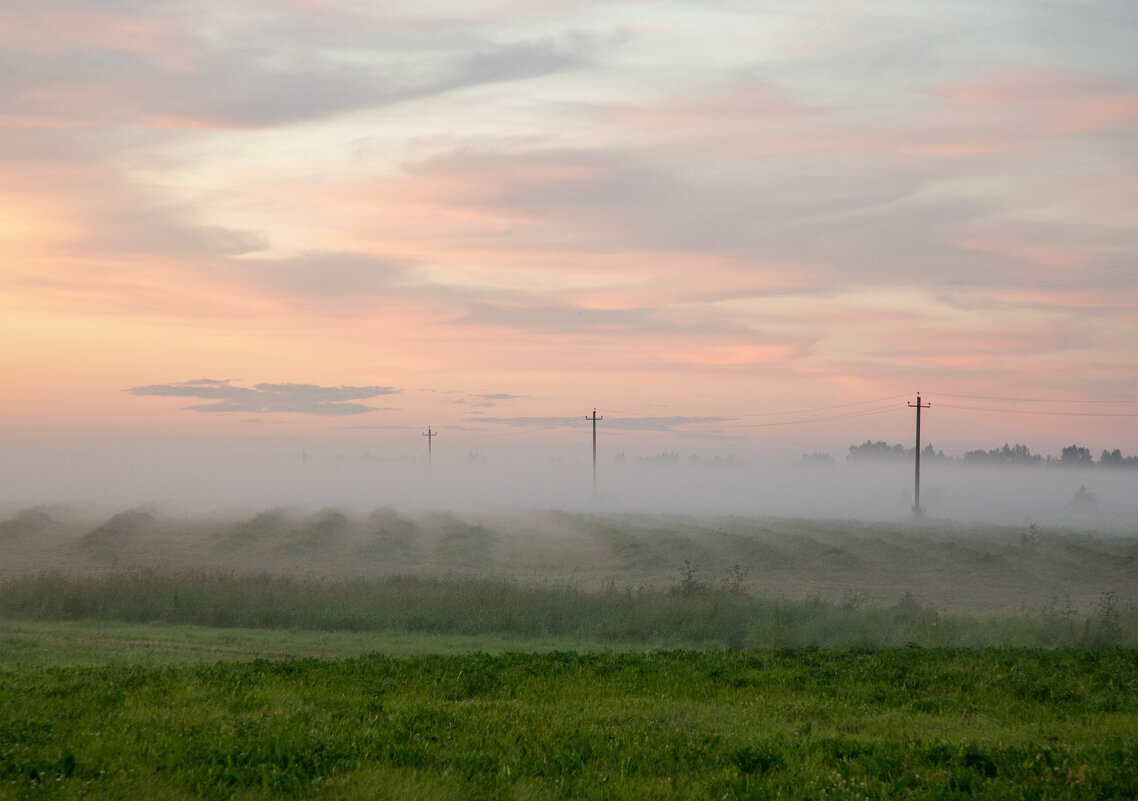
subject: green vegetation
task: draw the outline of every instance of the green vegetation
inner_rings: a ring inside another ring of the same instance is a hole
[[[860,798],[1131,798],[1138,786],[1138,656],[1132,651],[895,651],[790,651],[506,654],[232,662],[198,665],[27,668],[0,673],[0,797],[99,798]]]
[[[74,578],[134,572],[245,578],[262,576],[302,578],[308,586],[323,580],[338,584],[394,577],[486,581],[496,585],[560,587],[593,593],[609,589],[670,591],[686,571],[712,589],[732,584],[747,595],[793,603],[892,607],[908,596],[920,606],[950,615],[1024,616],[1059,609],[1079,621],[1095,617],[1103,593],[1115,593],[1123,610],[1134,602],[1138,533],[1072,531],[1032,523],[1019,526],[967,525],[935,520],[894,523],[760,518],[516,512],[459,516],[442,513],[403,514],[387,508],[363,515],[327,509],[316,512],[273,508],[254,515],[166,516],[156,509],[95,514],[64,507],[22,511],[0,523],[0,580],[57,573]]]
[[[327,509],[315,514],[273,509],[246,519],[173,520],[135,509],[93,522],[35,509],[0,523],[4,578],[0,579],[0,798],[223,799],[284,798],[402,799],[1133,798],[1138,792],[1138,623],[1132,590],[1138,542],[1133,535],[1089,535],[1042,529],[913,527],[835,522],[548,514],[472,521],[434,513],[407,518],[386,509],[362,518]]]
[[[636,646],[705,648],[784,647],[878,648],[917,645],[924,647],[1057,646],[1098,647],[1138,644],[1138,614],[1132,604],[1122,605],[1114,593],[1103,593],[1094,611],[1082,616],[1068,606],[1004,617],[952,615],[921,607],[910,595],[887,607],[864,606],[855,596],[841,601],[774,601],[750,596],[743,591],[743,571],[716,585],[702,582],[689,562],[671,587],[588,591],[567,587],[524,586],[481,579],[395,577],[333,581],[262,575],[189,574],[137,571],[71,578],[57,573],[15,578],[0,583],[0,616],[11,620],[102,621],[197,625],[203,627],[392,633],[434,636],[496,637],[518,642],[549,639],[573,647],[595,642],[609,647]]]
[[[39,622],[0,620],[0,671],[49,666],[152,665],[181,663],[210,664],[219,661],[246,661],[254,659],[345,658],[373,652],[402,656],[506,652],[510,651],[545,652],[563,650],[574,645],[563,640],[521,639],[493,635],[479,636],[414,634],[397,632],[359,632],[264,629],[227,629],[196,626],[87,621],[67,622]],[[614,650],[605,644],[581,642],[573,649],[584,652]]]

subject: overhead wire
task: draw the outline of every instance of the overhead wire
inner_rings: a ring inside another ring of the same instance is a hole
[[[757,412],[745,414],[695,418],[689,422],[677,421],[674,425],[692,431],[694,426],[714,430],[746,429],[806,425],[902,412],[906,410],[905,406],[891,404],[887,406],[874,405],[911,397],[906,393],[862,401],[783,411]],[[978,412],[1042,416],[1125,418],[1138,417],[1138,412],[1092,411],[1073,411],[991,407],[941,402],[935,403],[936,408]],[[925,398],[950,398],[1015,403],[1096,404],[1137,404],[1138,399],[1072,399],[1007,397],[942,393],[927,393]],[[494,431],[487,428],[464,429],[466,433],[484,437],[514,437],[546,431],[560,427],[564,423],[546,426],[530,424],[503,431]],[[630,417],[658,417],[662,416],[616,410],[609,410],[613,413]],[[729,422],[781,416],[794,418],[765,422]],[[409,432],[394,439],[399,443],[414,439],[414,434]],[[850,410],[835,414],[817,415],[816,412],[831,412],[837,410]],[[556,419],[566,422],[575,418],[570,416]],[[470,420],[476,427],[482,421]]]
[[[709,415],[724,420],[734,420],[758,417],[769,417],[806,414],[818,411],[825,411],[881,403],[911,396],[908,394],[900,394],[885,397],[847,403],[780,411],[758,412],[728,415]],[[620,410],[606,409],[607,413],[612,413],[640,417],[654,417],[660,415],[651,415],[640,412],[629,412]]]
[[[741,428],[756,428],[773,427],[827,422],[837,420],[848,419],[900,412],[905,407],[895,407],[891,406],[857,411],[821,417],[811,417],[802,419],[757,423],[746,423],[718,426],[718,428],[730,429]]]
[[[749,414],[714,416],[719,419],[712,421],[697,418],[687,422],[676,421],[676,426],[683,426],[690,431],[693,424],[709,424],[714,430],[725,429],[759,428],[803,425],[891,413],[901,411],[904,407],[894,405],[852,410],[856,407],[909,397],[907,393],[862,401],[785,411],[753,413]],[[728,421],[760,417],[788,416],[793,414],[796,419],[767,422],[741,423],[732,423]],[[483,430],[478,432],[484,436],[513,436],[523,433],[550,430],[543,426],[517,431],[494,433]],[[833,415],[801,417],[815,412],[832,411],[839,409],[851,409],[851,411]],[[661,415],[650,415],[619,410],[608,411],[631,417],[658,417]]]
[[[518,427],[512,430],[494,432],[485,427],[479,428],[470,428],[464,429],[464,433],[469,433],[489,437],[509,437],[535,433],[553,430],[559,426],[530,426],[526,427]],[[481,421],[485,425],[489,425],[489,421]],[[479,421],[468,421],[473,423]]]
[[[910,397],[909,393],[855,402],[802,409],[780,412],[764,412],[741,415],[737,415],[734,417],[741,418],[767,416],[776,416],[792,414],[802,414],[817,411],[829,411],[829,410],[880,403]]]
[[[1022,415],[1045,416],[1092,417],[1138,417],[1138,412],[1074,412],[1062,411],[1030,410],[1006,408],[994,408],[952,404],[938,403],[936,408],[943,408]]]
[[[1129,404],[1138,403],[1138,399],[1066,399],[1044,398],[1029,398],[969,395],[946,393],[936,393],[935,397],[943,397],[1004,402],[1041,403],[1070,403],[1101,404]]]

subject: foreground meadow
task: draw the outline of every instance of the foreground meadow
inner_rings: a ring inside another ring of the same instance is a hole
[[[96,520],[58,509],[21,511],[0,525],[0,798],[380,798],[481,799],[626,798],[1135,798],[1138,792],[1138,619],[1133,596],[1138,536],[1055,530],[825,523],[785,520],[697,519],[551,514],[462,520],[451,516],[270,511],[250,517],[168,519],[151,510],[127,510]]]
[[[984,651],[897,649],[880,652],[796,651],[499,654],[244,661],[191,664],[36,667],[5,670],[0,685],[0,798],[502,798],[1133,798],[1138,787],[1138,654],[1130,650]]]

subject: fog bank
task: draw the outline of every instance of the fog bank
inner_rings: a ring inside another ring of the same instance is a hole
[[[82,502],[118,509],[152,503],[174,512],[336,507],[359,512],[385,507],[413,510],[432,509],[465,512],[506,508],[614,512],[894,520],[911,518],[914,493],[911,460],[856,462],[841,460],[818,466],[752,456],[748,459],[679,457],[673,453],[641,458],[599,457],[594,491],[591,453],[577,451],[560,458],[542,459],[520,454],[490,459],[473,451],[460,458],[389,458],[311,454],[284,445],[219,447],[215,442],[158,448],[149,444],[90,443],[9,448],[0,461],[1,505],[9,510],[62,502]],[[1132,529],[1138,517],[1138,471],[1097,467],[988,467],[928,460],[921,470],[921,505],[930,519],[1121,530]]]

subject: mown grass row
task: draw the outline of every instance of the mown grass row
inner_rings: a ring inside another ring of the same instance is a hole
[[[19,577],[0,583],[0,617],[28,620],[91,620],[198,625],[208,627],[390,632],[438,635],[498,635],[516,638],[700,648],[790,647],[883,648],[911,645],[926,647],[1132,647],[1138,643],[1138,614],[1132,605],[1120,603],[1112,593],[1103,594],[1096,609],[1082,615],[1067,607],[1005,617],[968,617],[922,608],[907,595],[888,608],[821,601],[790,602],[752,597],[729,585],[711,586],[685,575],[670,589],[617,589],[594,593],[571,587],[532,586],[467,578],[392,577],[366,580],[327,581],[263,575],[250,577],[215,573],[174,574],[155,571],[132,571],[92,577],[74,577],[56,573]]]
[[[789,651],[517,654],[233,662],[203,666],[40,668],[5,673],[0,684],[0,797],[80,798],[581,798],[1017,798],[1088,799],[1133,798],[1138,786],[1138,653],[1128,650],[896,650],[886,651]]]

